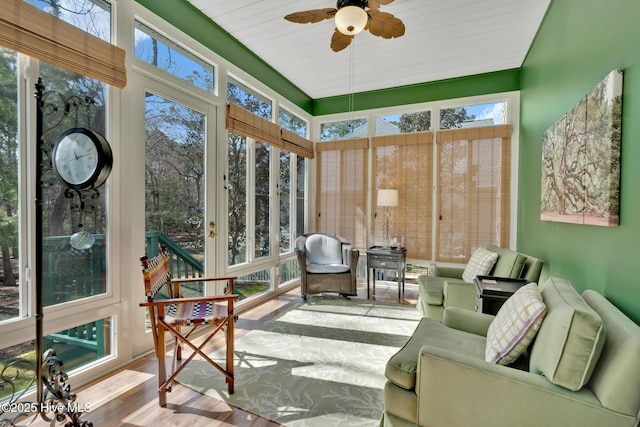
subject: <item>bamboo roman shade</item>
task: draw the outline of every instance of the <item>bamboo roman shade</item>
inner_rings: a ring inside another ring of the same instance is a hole
[[[316,172],[317,176],[316,207],[316,231],[337,234],[347,239],[355,247],[359,249],[366,249],[368,169],[368,152],[369,142],[366,138],[316,143]]]
[[[280,139],[280,127],[274,123],[264,119],[249,111],[233,103],[227,103],[226,129],[231,132],[243,135],[279,148],[283,148]]]
[[[438,220],[436,236],[436,261],[466,263],[475,249],[490,243],[505,247],[509,245],[510,213],[510,150],[512,129],[510,125],[458,129],[437,132],[438,180],[436,192]]]
[[[2,0],[2,12],[0,16],[0,44],[11,49],[76,73],[97,79],[108,84],[121,88],[126,86],[125,51],[74,26],[21,0]]]
[[[309,158],[314,158],[313,142],[299,136],[285,129],[281,128],[276,124],[261,117],[233,103],[227,103],[226,127],[228,131],[255,139],[257,141],[263,142],[278,148]]]
[[[372,244],[382,245],[385,229],[385,209],[377,206],[377,194],[379,189],[397,189],[399,193],[399,206],[388,209],[389,219],[389,236],[407,248],[407,257],[417,259],[432,260],[432,221],[433,141],[433,132],[409,133],[376,137],[372,138],[373,156],[373,168],[372,209],[374,213]]]
[[[280,129],[281,135],[281,140],[283,145],[283,149],[292,153],[308,158],[313,159],[314,157],[314,151],[313,142],[310,141],[294,133],[283,128]]]

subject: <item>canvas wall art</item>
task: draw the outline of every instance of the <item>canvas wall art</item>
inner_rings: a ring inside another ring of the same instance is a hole
[[[603,226],[617,226],[619,221],[622,90],[623,74],[622,70],[614,70],[544,133],[542,156],[541,220]]]

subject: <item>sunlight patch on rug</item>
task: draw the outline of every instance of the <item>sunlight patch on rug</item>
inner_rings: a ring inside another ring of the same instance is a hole
[[[386,362],[407,341],[420,319],[418,311],[415,307],[376,303],[369,301],[326,296],[315,296],[289,310],[277,318],[237,339],[235,346],[235,393],[229,396],[223,376],[204,361],[193,361],[178,377],[179,382],[195,390],[271,420],[290,426],[377,426],[384,407],[383,399],[384,373]],[[217,361],[224,360],[221,352],[211,356]]]

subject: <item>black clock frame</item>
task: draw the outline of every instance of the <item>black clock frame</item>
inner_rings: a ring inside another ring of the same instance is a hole
[[[67,130],[61,134],[53,149],[51,159],[53,171],[61,182],[67,187],[77,191],[91,188],[96,189],[105,183],[112,169],[113,163],[113,157],[111,147],[105,138],[100,134],[84,127],[75,127]],[[56,162],[56,151],[61,143],[66,137],[78,133],[85,135],[89,138],[96,148],[98,155],[98,162],[95,171],[88,179],[81,183],[75,184],[69,182],[61,176],[58,170],[58,166]]]

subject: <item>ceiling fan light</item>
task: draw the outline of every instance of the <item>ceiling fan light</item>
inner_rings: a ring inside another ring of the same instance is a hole
[[[363,30],[368,21],[368,15],[363,8],[351,5],[340,8],[336,13],[335,20],[336,27],[342,34],[354,36]]]

